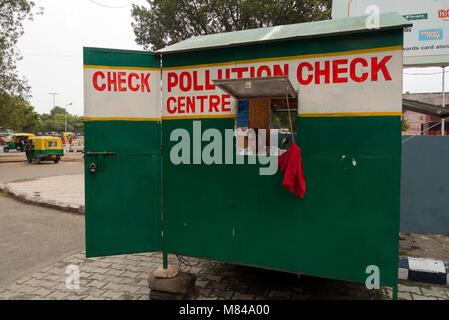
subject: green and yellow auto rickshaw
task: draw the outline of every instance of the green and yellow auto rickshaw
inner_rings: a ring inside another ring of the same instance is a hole
[[[63,150],[62,143],[61,139],[57,137],[47,136],[41,136],[37,137],[30,138],[27,142],[25,149],[28,162],[31,163],[34,159],[38,164],[42,161],[53,161],[57,164],[63,155]]]
[[[35,137],[35,135],[30,133],[15,133],[11,138],[11,140],[7,140],[3,149],[5,153],[12,149],[22,152],[25,150],[25,146],[28,140],[31,138]]]

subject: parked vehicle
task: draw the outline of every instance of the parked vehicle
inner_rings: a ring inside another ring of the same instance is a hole
[[[31,163],[33,160],[39,163],[42,161],[53,161],[56,163],[58,163],[60,159],[64,154],[61,139],[57,137],[47,136],[38,137],[30,138],[27,142],[25,149],[26,154],[28,162]]]
[[[31,138],[35,137],[35,135],[30,133],[15,133],[11,138],[11,140],[7,140],[3,149],[5,153],[9,152],[9,150],[14,149],[20,152],[23,152],[25,148],[26,142]]]

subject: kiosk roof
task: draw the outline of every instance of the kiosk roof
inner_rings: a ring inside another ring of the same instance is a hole
[[[233,46],[271,41],[311,37],[339,34],[346,34],[356,32],[371,32],[380,30],[401,28],[412,25],[409,21],[399,14],[394,12],[380,14],[379,20],[380,24],[380,29],[367,29],[366,24],[368,16],[353,17],[347,18],[327,20],[270,27],[207,35],[193,37],[161,49],[155,52],[162,53],[166,53],[198,50],[210,48]]]

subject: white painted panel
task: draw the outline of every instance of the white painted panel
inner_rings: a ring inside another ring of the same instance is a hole
[[[301,85],[299,93],[300,105],[298,112],[301,114],[326,113],[346,113],[393,112],[402,113],[402,51],[390,51],[388,52],[381,52],[332,57],[325,57],[306,59],[301,59],[300,62],[308,63],[314,67],[314,71],[309,71],[304,67],[302,68],[303,72],[302,79],[307,79],[308,76],[313,77],[312,83],[305,85]],[[317,62],[323,70],[326,62],[330,64],[330,83],[324,83],[325,77],[321,75],[319,84],[315,83],[315,66]],[[333,78],[336,68],[331,67],[336,60],[347,60],[348,64],[343,64],[338,67],[348,70],[340,74],[338,78],[348,79],[346,83],[334,83]],[[373,59],[377,59],[378,63],[387,57],[391,57],[385,64],[387,76],[385,76],[382,71],[373,72]],[[363,59],[367,64],[366,68],[362,63],[354,63],[354,70],[357,78],[368,77],[365,81],[361,82],[354,81],[350,75],[350,65],[356,59]],[[377,80],[373,81],[373,76],[377,77]]]
[[[84,116],[88,118],[135,118],[160,119],[160,70],[154,69],[137,69],[115,68],[111,69],[101,68],[84,68],[84,91],[85,95]]]
[[[402,110],[402,51],[398,47],[381,49],[357,52],[347,52],[331,53],[327,56],[304,56],[284,57],[280,59],[263,59],[252,61],[240,61],[219,65],[194,66],[163,69],[162,76],[163,87],[162,100],[163,117],[214,116],[235,115],[236,100],[224,91],[214,86],[213,80],[264,77],[269,77],[279,75],[288,75],[290,81],[295,90],[299,92],[300,107],[298,112],[302,114],[311,113],[393,113],[400,114]],[[300,63],[307,63],[315,68],[317,62],[322,69],[328,63],[329,84],[322,81],[315,83],[317,76],[315,70],[300,69]],[[373,66],[380,65],[386,59],[381,70],[373,70]],[[340,78],[347,79],[345,83],[337,83]],[[355,63],[351,69],[352,62],[356,60],[365,62]],[[366,78],[359,82],[352,79],[361,79],[366,74]],[[301,81],[310,77],[311,81],[307,83]],[[355,73],[351,76],[351,70]],[[333,79],[337,73],[338,77]]]
[[[399,268],[398,275],[398,279],[403,280],[408,280],[408,269],[403,268]]]

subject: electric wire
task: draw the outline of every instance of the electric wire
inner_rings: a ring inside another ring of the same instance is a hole
[[[402,143],[404,143],[409,140],[417,136],[420,136],[422,133],[427,131],[436,126],[441,124],[442,123],[438,122],[437,123],[433,125],[428,128],[427,128],[419,133],[420,134],[413,135],[401,142]]]
[[[421,76],[428,75],[441,75],[443,72],[439,72],[427,73],[407,73],[405,72],[402,74],[407,75],[417,75]],[[449,70],[447,71],[443,71],[445,72],[444,73],[448,73],[449,71]]]
[[[97,2],[93,0],[88,0],[91,2],[95,4],[106,8],[115,9],[125,8],[131,5],[131,3],[126,4],[128,5],[116,6],[110,6]]]
[[[72,58],[81,58],[82,56],[83,55],[78,55],[60,54],[48,54],[30,53],[21,53],[21,55],[26,56],[46,57],[55,57]]]
[[[178,266],[180,270],[184,272],[182,269],[181,265],[188,266],[189,268],[187,272],[191,273],[191,268],[199,265],[201,263],[200,259],[197,263],[192,263],[186,258],[180,255],[176,255],[176,256],[178,260]]]

